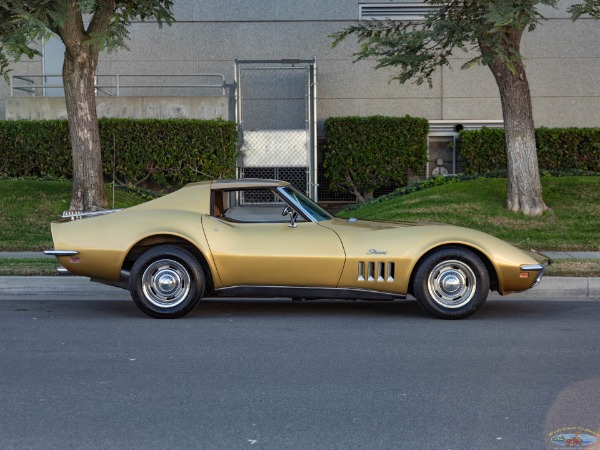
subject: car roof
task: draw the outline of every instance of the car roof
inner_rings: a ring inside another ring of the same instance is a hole
[[[211,190],[228,190],[250,188],[250,189],[286,186],[290,185],[288,182],[279,180],[265,179],[245,178],[243,179],[221,179],[212,181],[211,186]]]

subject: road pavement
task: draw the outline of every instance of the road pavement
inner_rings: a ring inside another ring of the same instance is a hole
[[[89,283],[86,279],[52,277],[40,281],[40,290],[24,293],[0,291],[0,449],[371,449],[558,449],[550,440],[568,426],[600,432],[600,302],[584,297],[525,300],[514,296],[489,300],[475,316],[458,322],[430,318],[414,301],[374,302],[251,300],[207,300],[184,319],[154,320],[139,312],[125,291]],[[59,291],[53,280],[69,284],[72,289]]]
[[[89,277],[0,277],[0,449],[160,449],[169,448],[235,449],[252,448],[275,449],[546,449],[559,448],[549,440],[565,427],[578,427],[600,433],[600,278],[545,277],[537,288],[502,298],[495,293],[474,317],[457,322],[432,319],[412,300],[391,303],[327,301],[293,302],[286,300],[206,300],[187,317],[170,321],[150,319],[136,309],[126,290],[90,282]]]

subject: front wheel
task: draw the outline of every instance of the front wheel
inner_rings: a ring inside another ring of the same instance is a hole
[[[414,293],[421,307],[435,316],[446,319],[461,319],[474,314],[486,300],[490,289],[490,283],[488,271],[482,260],[476,254],[469,250],[457,247],[451,247],[436,251],[427,257],[418,267],[414,280]]]
[[[176,318],[187,314],[198,304],[204,292],[205,284],[205,277],[202,268],[195,257],[187,251],[179,247],[167,245],[161,245],[153,248],[143,253],[133,266],[130,276],[130,293],[135,303],[144,313],[157,318]]]

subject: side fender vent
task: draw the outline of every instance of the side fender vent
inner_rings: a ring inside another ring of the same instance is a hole
[[[395,262],[373,261],[358,261],[357,280],[363,282],[363,281],[390,282],[395,281]]]

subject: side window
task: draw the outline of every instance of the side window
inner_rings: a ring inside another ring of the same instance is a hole
[[[224,217],[225,213],[229,208],[229,198],[226,194],[228,193],[221,191],[212,191],[212,216],[220,218]]]
[[[289,218],[281,214],[287,205],[272,189],[245,189],[243,190],[219,191],[213,191],[213,216],[233,222],[262,223],[289,223]],[[304,221],[299,217],[298,222]]]

